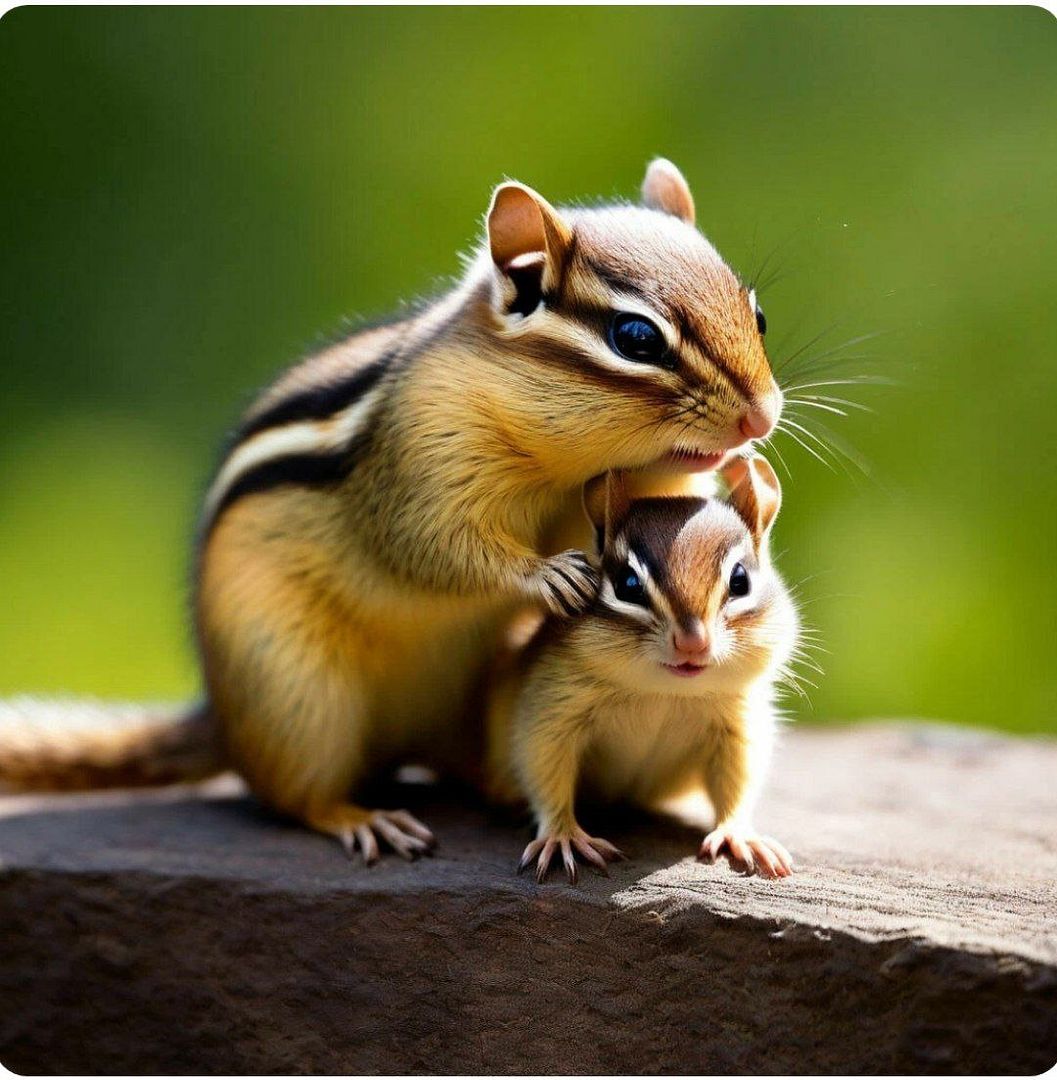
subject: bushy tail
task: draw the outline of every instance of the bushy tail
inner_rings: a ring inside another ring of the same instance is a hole
[[[164,785],[203,779],[222,771],[226,767],[218,750],[214,728],[206,706],[172,706],[116,705],[89,701],[21,698],[0,702],[0,791],[52,791]]]

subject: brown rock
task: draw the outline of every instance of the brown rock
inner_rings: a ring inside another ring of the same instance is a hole
[[[529,832],[525,824],[503,822],[455,793],[413,787],[396,794],[429,821],[442,842],[435,858],[408,865],[391,856],[369,871],[346,861],[338,846],[265,813],[229,782],[157,794],[0,799],[0,1061],[15,1071],[33,1073],[519,1073],[528,1072],[617,1073],[1035,1073],[1057,1060],[1057,745],[920,725],[791,732],[780,751],[758,824],[790,846],[800,866],[794,878],[774,884],[694,862],[700,831],[669,821],[611,816],[589,824],[633,855],[606,880],[583,872],[579,888],[514,877],[513,867]]]

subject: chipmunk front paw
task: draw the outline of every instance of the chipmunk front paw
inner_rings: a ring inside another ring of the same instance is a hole
[[[750,874],[755,872],[769,879],[783,878],[793,873],[793,861],[788,851],[777,841],[770,837],[758,835],[750,829],[731,824],[719,826],[707,835],[701,845],[698,855],[699,860],[713,863],[725,849],[736,868]]]
[[[519,874],[536,860],[536,879],[540,884],[544,881],[555,853],[560,849],[563,862],[569,882],[575,884],[578,878],[578,868],[574,852],[608,877],[607,862],[626,858],[621,851],[604,839],[590,836],[579,826],[573,826],[570,830],[541,831],[537,838],[528,844],[522,856],[517,870]]]
[[[378,861],[380,854],[378,839],[382,840],[396,853],[409,861],[432,851],[436,841],[431,831],[406,810],[373,811],[351,804],[340,804],[321,810],[313,810],[305,815],[305,823],[320,832],[333,836],[341,843],[350,859],[359,851],[365,865],[369,866]]]
[[[596,597],[600,582],[600,572],[583,551],[569,550],[546,559],[532,579],[533,587],[549,612],[559,617],[568,618],[584,612]]]

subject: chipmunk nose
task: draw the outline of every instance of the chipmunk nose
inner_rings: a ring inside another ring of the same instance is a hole
[[[691,628],[677,627],[672,632],[672,642],[675,652],[689,660],[700,661],[707,658],[711,650],[711,643],[710,638],[703,624],[698,620]]]
[[[742,417],[739,426],[741,433],[748,439],[755,439],[762,438],[768,434],[772,427],[770,419],[760,411],[750,411]]]
[[[766,398],[756,402],[742,417],[739,424],[739,430],[746,439],[760,439],[769,435],[776,425],[781,409],[782,400],[779,392],[775,388],[775,392]]]

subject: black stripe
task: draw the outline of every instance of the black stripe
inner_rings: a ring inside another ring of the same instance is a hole
[[[664,307],[659,298],[618,272],[612,270],[593,259],[585,257],[583,260],[593,273],[615,292],[619,292],[636,297],[647,306],[654,307]]]
[[[748,379],[717,355],[695,331],[690,321],[683,312],[669,310],[669,316],[678,323],[684,338],[695,346],[727,379],[742,396],[751,401],[754,395],[752,386]],[[615,291],[619,291],[635,296],[648,306],[664,309],[667,307],[658,298],[593,260],[585,259],[592,272]]]
[[[576,616],[578,612],[575,606],[556,588],[552,588],[551,592],[552,596],[556,599],[566,617],[570,618]]]
[[[340,483],[348,477],[372,435],[369,430],[354,437],[347,446],[329,453],[291,455],[264,462],[240,476],[227,490],[209,518],[203,522],[200,535],[204,540],[227,508],[243,497],[272,490],[282,486],[297,485],[317,488]]]
[[[323,486],[339,482],[347,476],[352,464],[350,452],[343,450],[329,454],[305,454],[288,456],[265,462],[247,472],[228,488],[215,510],[207,527],[211,528],[226,509],[236,501],[248,495],[264,492],[285,485]]]
[[[297,421],[325,419],[350,406],[374,387],[387,369],[392,352],[386,352],[380,357],[337,382],[308,388],[290,396],[248,419],[239,430],[234,445],[264,430]]]
[[[718,356],[696,332],[689,324],[685,317],[681,322],[682,331],[686,339],[690,341],[727,379],[744,398],[750,402],[754,399],[753,389],[747,378]]]
[[[568,585],[574,597],[587,600],[592,598],[567,572],[559,567],[555,567],[554,570]]]

